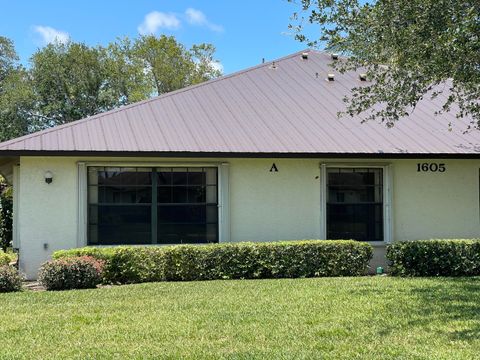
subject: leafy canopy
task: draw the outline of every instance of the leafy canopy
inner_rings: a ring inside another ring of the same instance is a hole
[[[132,48],[133,55],[142,61],[148,76],[157,94],[160,94],[176,90],[186,86],[195,84],[220,76],[221,72],[214,67],[215,62],[214,57],[215,49],[213,45],[207,44],[193,45],[191,49],[187,50],[184,46],[178,43],[173,36],[168,37],[164,35],[157,37],[151,35],[140,37],[135,43]]]
[[[131,40],[127,38],[119,39],[105,46],[89,46],[83,43],[70,42],[49,44],[33,54],[27,69],[20,65],[12,41],[4,37],[0,37],[0,141],[16,137],[56,125],[63,124],[148,98],[152,96],[175,90],[219,76],[221,72],[216,69],[214,60],[215,48],[209,44],[193,45],[192,49],[187,49],[174,38],[163,35],[159,37],[145,36]]]
[[[458,117],[469,117],[471,121],[469,128],[480,128],[480,2],[476,0],[379,0],[372,3],[356,0],[287,0],[301,4],[301,10],[293,14],[291,27],[296,38],[312,47],[325,47],[330,51],[346,55],[345,61],[336,62],[333,66],[340,72],[352,70],[365,72],[372,81],[366,86],[353,89],[351,96],[345,99],[347,104],[346,112],[351,115],[362,115],[365,120],[378,119],[391,126],[404,116],[410,114],[423,97],[438,98],[439,106],[437,113],[453,110]],[[320,30],[320,36],[311,38],[307,34],[311,25]]]
[[[19,63],[19,58],[14,48],[14,44],[10,39],[0,36],[0,140],[4,140],[24,134],[29,131],[29,125],[25,115],[31,110],[33,94],[31,90],[28,73]]]

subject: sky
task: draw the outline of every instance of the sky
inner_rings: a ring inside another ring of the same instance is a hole
[[[217,49],[216,56],[225,75],[261,63],[263,57],[268,61],[305,49],[306,45],[298,42],[289,33],[288,26],[292,13],[299,10],[298,6],[283,0],[155,0],[78,0],[74,1],[44,0],[0,0],[0,34],[13,40],[22,62],[28,66],[28,60],[35,51],[54,39],[65,41],[69,38],[77,42],[84,42],[90,45],[106,44],[122,36],[136,37],[140,34],[172,35],[187,47],[197,43],[212,43]]]

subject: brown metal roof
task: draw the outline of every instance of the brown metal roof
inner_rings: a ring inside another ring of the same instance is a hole
[[[444,99],[422,100],[410,117],[404,119],[391,129],[382,124],[374,122],[361,123],[359,118],[337,118],[337,112],[344,109],[343,97],[360,81],[356,73],[335,74],[335,81],[328,82],[326,76],[333,71],[328,65],[332,60],[327,53],[309,51],[308,60],[303,60],[300,52],[275,61],[275,66],[267,63],[227,76],[74,122],[1,143],[0,155],[15,154],[43,154],[86,153],[107,154],[111,153],[157,155],[166,154],[187,156],[214,155],[284,156],[357,155],[398,156],[409,155],[474,155],[480,153],[480,130],[463,134],[470,119],[457,120],[453,113],[433,115]],[[453,129],[449,130],[448,123],[453,123]]]

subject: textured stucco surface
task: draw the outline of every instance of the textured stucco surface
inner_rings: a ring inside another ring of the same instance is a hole
[[[176,161],[189,163],[210,161],[230,163],[230,217],[231,241],[262,241],[315,238],[321,238],[320,181],[320,163],[338,163],[338,160],[320,159],[181,159],[127,158],[114,161],[161,163]],[[480,237],[479,189],[479,176],[480,160],[382,160],[381,164],[390,163],[392,171],[392,212],[393,240],[407,240],[438,237],[443,238],[461,237],[469,238]],[[108,161],[112,159],[106,158],[40,157],[21,157],[20,164],[18,231],[20,242],[20,266],[29,278],[34,278],[41,263],[48,259],[53,251],[77,246],[78,193],[77,161]],[[446,163],[445,173],[417,172],[416,164],[422,162]],[[376,255],[371,266],[384,265],[383,247],[376,247]],[[54,174],[53,184],[47,185],[44,180],[44,173],[48,170]],[[277,165],[278,172],[269,172],[273,162]],[[373,165],[376,161],[359,161],[358,163]]]

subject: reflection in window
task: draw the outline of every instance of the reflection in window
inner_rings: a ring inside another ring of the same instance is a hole
[[[195,243],[218,242],[218,233],[217,168],[212,167],[196,168],[175,168],[169,167],[151,168],[88,167],[88,196],[89,228],[88,243],[92,245],[171,243]]]
[[[383,169],[379,168],[327,168],[327,237],[330,239],[353,239],[363,241],[383,241]]]

